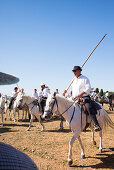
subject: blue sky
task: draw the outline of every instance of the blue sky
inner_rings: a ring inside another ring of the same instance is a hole
[[[86,59],[103,36],[108,34],[98,47],[83,68],[82,74],[86,75],[90,80],[92,87],[110,91],[114,91],[114,80],[113,76],[114,70],[114,57],[113,53],[114,47],[114,21],[113,23],[114,15],[114,1],[112,0],[48,0],[0,0],[0,55],[1,67],[0,71],[6,73],[13,74],[20,78],[20,82],[18,84],[20,88],[24,88],[26,93],[32,95],[34,87],[40,90],[40,85],[42,82],[49,86],[52,93],[57,87],[61,93],[69,84],[73,77],[72,69],[74,65],[82,65]],[[4,86],[0,86],[0,90],[2,93],[10,95],[15,85]]]

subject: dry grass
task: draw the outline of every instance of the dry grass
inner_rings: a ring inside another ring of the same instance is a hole
[[[17,122],[9,121],[7,120],[4,125],[4,128],[0,127],[0,141],[5,143],[10,144],[25,153],[32,158],[39,168],[41,170],[68,170],[73,169],[71,170],[78,169],[114,169],[114,129],[108,128],[107,132],[103,137],[103,153],[99,153],[98,147],[99,145],[99,137],[98,133],[95,134],[95,138],[97,143],[94,147],[91,142],[91,132],[85,132],[87,133],[82,132],[81,136],[83,144],[84,144],[86,157],[85,159],[81,159],[80,156],[80,152],[81,152],[77,141],[76,140],[73,146],[73,164],[71,168],[67,165],[68,143],[72,136],[72,133],[66,125],[65,121],[64,124],[64,130],[61,132],[58,131],[60,122],[59,120],[55,120],[47,122],[44,122],[47,131],[45,132],[41,132],[41,127],[38,122],[33,122],[33,125],[30,131],[25,131],[28,126],[29,122]],[[112,112],[108,112],[110,116],[114,123],[114,111]],[[107,105],[104,105],[105,109],[107,109]]]

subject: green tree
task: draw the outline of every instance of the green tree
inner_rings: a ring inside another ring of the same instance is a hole
[[[96,88],[95,92],[98,93],[99,93],[99,88]]]
[[[103,89],[101,89],[100,92],[100,96],[103,96]]]
[[[109,92],[109,96],[113,94],[114,94],[114,92]]]
[[[90,94],[91,93],[92,93],[94,89],[95,88],[91,88]]]

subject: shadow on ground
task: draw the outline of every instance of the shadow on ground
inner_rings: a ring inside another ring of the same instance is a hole
[[[70,167],[84,168],[93,168],[97,169],[101,168],[106,169],[107,168],[114,169],[114,154],[107,154],[103,153],[101,154],[97,154],[98,157],[86,157],[88,158],[92,159],[90,158],[94,159],[92,158],[99,159],[100,159],[101,163],[95,164],[96,165],[85,166],[81,166],[73,165]],[[114,148],[108,148],[112,151],[114,151]]]
[[[12,127],[16,126],[27,127],[30,125],[28,124],[19,124],[13,123],[11,124],[4,124],[4,128],[6,126],[11,126]],[[32,124],[31,127],[34,127]]]
[[[61,129],[63,130],[59,129],[55,130],[56,129],[52,130],[45,130],[48,132],[52,132],[63,133],[67,133],[72,131],[69,129]]]
[[[11,132],[11,128],[0,128],[0,133]]]

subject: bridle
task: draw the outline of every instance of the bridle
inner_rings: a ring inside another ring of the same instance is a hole
[[[29,102],[28,106],[31,104],[33,104],[33,105],[30,111],[32,111],[32,109],[36,106],[38,106],[40,110],[40,106],[38,101],[37,100],[36,98],[35,100],[34,100],[30,103]]]
[[[53,112],[52,113],[55,103],[57,107],[57,112],[58,110],[58,103],[56,97],[51,98],[55,101],[52,103],[52,106],[50,110],[46,110],[44,111],[52,114]]]
[[[55,104],[56,104],[58,113],[60,113],[58,109],[58,103],[56,97],[53,97],[54,101],[52,104],[52,105],[51,109],[47,111],[47,110],[44,111],[52,114],[53,109]],[[62,115],[70,109],[76,101],[76,98],[73,103],[63,112],[59,115]],[[74,115],[75,110],[75,106],[74,109],[73,114],[70,121],[70,124],[72,120]]]

